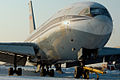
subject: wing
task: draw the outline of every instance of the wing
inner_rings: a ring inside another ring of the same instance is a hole
[[[85,64],[89,64],[100,63],[104,61],[107,62],[111,61],[110,62],[119,60],[120,58],[120,48],[113,48],[109,47],[105,47],[103,48],[98,50],[98,56],[94,59],[87,60]]]
[[[115,48],[105,47],[99,50],[99,55],[102,56],[109,56],[116,55],[120,55],[120,48]]]
[[[99,51],[99,56],[104,58],[104,61],[107,62],[111,62],[115,61],[115,62],[119,60],[120,60],[120,48],[115,48],[105,47]]]
[[[18,62],[17,65],[25,65],[27,58],[27,56],[35,56],[36,51],[37,53],[38,46],[34,43],[0,43],[0,61],[6,62],[12,64],[14,63],[14,56],[17,55],[17,60],[16,61]]]

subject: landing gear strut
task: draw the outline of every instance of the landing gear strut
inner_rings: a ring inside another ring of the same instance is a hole
[[[14,71],[13,68],[9,68],[8,71],[8,75],[12,76],[15,72],[18,76],[20,76],[22,75],[22,69],[20,68],[17,69],[17,60],[16,62],[17,58],[17,55],[15,53],[14,60]]]

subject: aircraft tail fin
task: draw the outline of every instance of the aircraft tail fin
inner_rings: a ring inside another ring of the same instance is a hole
[[[30,23],[30,33],[31,33],[35,30],[36,30],[35,22],[33,9],[32,2],[31,0],[29,2],[30,13],[29,17]]]

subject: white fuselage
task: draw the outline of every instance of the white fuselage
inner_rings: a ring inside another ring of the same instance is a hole
[[[107,9],[101,5],[97,3],[91,2],[83,2],[81,3],[77,3],[69,6],[61,10],[52,17],[47,21],[29,37],[26,41],[29,42],[35,42],[39,45],[40,49],[42,49],[45,54],[46,58],[50,60],[50,59],[57,60],[74,60],[78,58],[78,51],[82,48],[93,49],[102,48],[107,42],[112,32],[113,25],[112,20],[109,14],[109,13],[104,14],[100,11],[103,11]],[[92,11],[93,8],[93,13]],[[95,15],[94,13],[95,11]]]

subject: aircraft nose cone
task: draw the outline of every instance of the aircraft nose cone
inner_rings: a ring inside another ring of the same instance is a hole
[[[109,17],[102,15],[98,15],[100,16],[97,16],[93,18],[88,19],[80,21],[77,22],[77,21],[72,25],[73,24],[70,25],[72,29],[73,29],[85,32],[90,33],[96,35],[108,35],[112,33],[113,25],[112,21]]]
[[[88,21],[89,28],[88,29],[90,30],[87,30],[91,33],[98,35],[106,35],[111,33],[113,28],[113,24],[111,19],[105,16],[100,15],[102,16],[97,16],[89,22]]]

